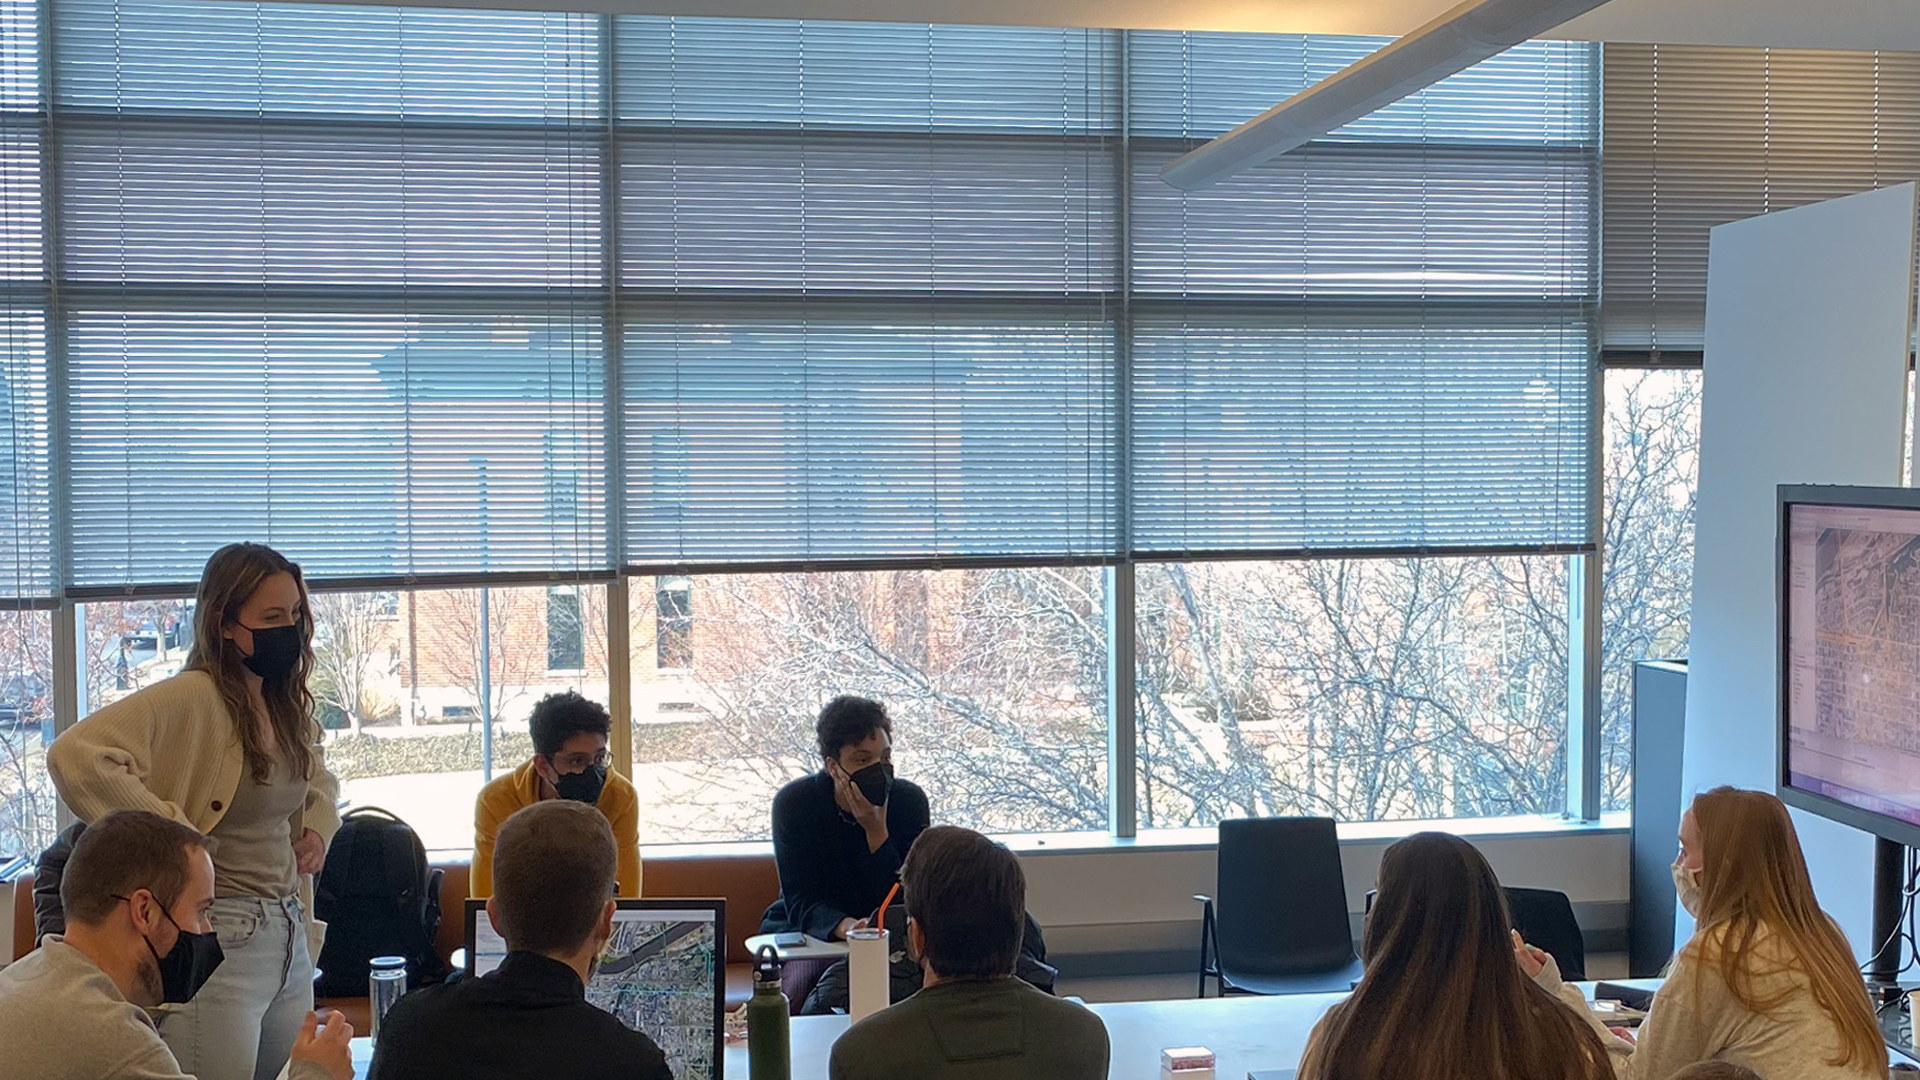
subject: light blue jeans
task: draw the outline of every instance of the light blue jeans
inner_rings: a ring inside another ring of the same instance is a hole
[[[163,1007],[158,1014],[158,1028],[185,1073],[201,1080],[273,1080],[280,1075],[307,1012],[313,1008],[313,965],[308,946],[306,913],[297,898],[274,900],[232,897],[217,899],[208,915],[223,950],[224,960],[188,1005]]]

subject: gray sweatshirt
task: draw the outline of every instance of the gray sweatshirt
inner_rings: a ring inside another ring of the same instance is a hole
[[[7,1080],[188,1080],[146,1012],[126,1000],[112,981],[91,959],[56,936],[50,936],[39,949],[0,970],[0,1047],[4,1047],[4,1070]],[[316,1062],[301,1062],[291,1070],[290,1080],[332,1080]]]

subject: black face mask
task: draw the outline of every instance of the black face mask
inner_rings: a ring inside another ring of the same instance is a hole
[[[608,767],[603,765],[592,765],[581,772],[569,774],[556,774],[555,789],[561,798],[588,804],[596,804],[607,779]]]
[[[886,805],[894,777],[894,769],[890,763],[880,762],[865,767],[849,775],[849,779],[859,790],[869,803],[877,807]]]
[[[178,933],[175,944],[164,957],[159,954],[149,939],[142,938],[155,960],[162,985],[162,1004],[187,1004],[209,980],[224,960],[224,952],[215,933],[193,933],[180,928],[166,908],[161,907],[162,914],[177,927]]]
[[[283,678],[291,674],[301,658],[305,645],[302,626],[298,623],[287,626],[256,629],[248,627],[252,636],[253,653],[242,661],[246,667],[256,675],[264,679]]]

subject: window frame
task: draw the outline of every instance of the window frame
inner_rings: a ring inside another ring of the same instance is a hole
[[[623,545],[623,463],[620,456],[622,416],[620,402],[621,331],[637,305],[661,300],[622,284],[618,194],[623,142],[635,125],[621,119],[617,93],[618,15],[598,15],[602,49],[600,75],[605,130],[585,135],[599,146],[602,192],[602,277],[581,299],[596,310],[606,364],[605,388],[611,402],[606,419],[607,529],[616,553]],[[1109,635],[1109,685],[1128,692],[1109,692],[1109,833],[1122,841],[1137,835],[1136,774],[1132,685],[1136,660],[1132,624],[1136,562],[1124,545],[1117,555],[1092,559],[1105,565],[1108,613],[1121,629]],[[1130,138],[1123,111],[1119,131],[1112,139],[1118,209],[1115,219],[1116,269],[1113,287],[1084,299],[1108,306],[1116,345],[1116,438],[1125,439],[1130,422],[1131,344],[1136,305],[1145,310],[1175,302],[1163,296],[1137,297],[1127,269],[1131,231],[1128,190],[1138,151],[1165,148],[1166,138]],[[71,593],[54,602],[54,709],[56,730],[64,730],[78,720],[85,703],[84,671],[76,656],[79,599]],[[64,280],[59,264],[60,241],[57,227],[45,234],[48,350],[56,403],[65,399],[67,303],[54,284]],[[39,118],[44,146],[54,146],[58,121],[53,88],[59,53],[51,31],[53,0],[38,0],[41,28],[40,75],[43,87]],[[1578,667],[1579,692],[1569,696],[1568,732],[1597,745],[1600,734],[1598,657]],[[1570,760],[1566,818],[1598,822],[1598,756],[1577,773]],[[633,648],[626,631],[627,603],[606,605],[609,671],[630,671]],[[548,499],[579,504],[578,481],[557,475],[552,464],[557,455],[572,456],[576,449],[550,442],[547,449]],[[1571,607],[1569,625],[1574,646],[1599,640],[1599,604],[1590,602]],[[1594,550],[1567,554],[1575,562],[1592,568],[1584,575],[1569,574],[1598,597],[1601,518],[1593,513]],[[53,408],[56,484],[64,488],[67,470],[64,408]],[[70,557],[71,525],[56,507],[56,576],[64,582]],[[1604,375],[1609,359],[1597,356],[1592,366],[1593,409],[1604,410]],[[1101,31],[1116,36],[1120,86],[1129,84],[1126,31]],[[632,578],[653,573],[650,568],[626,567],[618,555],[613,562],[621,593]],[[59,222],[59,184],[47,184],[44,211],[51,226]],[[1591,452],[1597,460],[1605,434],[1602,423],[1589,424]],[[516,584],[527,578],[495,575],[471,579],[471,583]],[[143,595],[183,596],[178,584],[140,590]],[[833,305],[838,300],[822,297],[791,299],[793,305]],[[54,153],[43,154],[43,173],[57,179]],[[1596,118],[1601,63],[1591,65]],[[1593,470],[1592,498],[1598,504],[1603,473]],[[1594,213],[1590,246],[1597,260],[1599,222]],[[632,768],[631,755],[620,755],[615,767],[624,773]],[[606,581],[609,574],[574,575],[579,580]],[[690,602],[685,616],[691,647],[693,618]],[[485,299],[486,287],[476,287],[472,298]],[[1127,508],[1118,509],[1125,536]],[[1260,298],[1249,295],[1245,302],[1257,306]],[[1569,739],[1569,754],[1577,753],[1575,740]],[[1591,191],[1598,202],[1597,176]],[[581,603],[582,632],[587,611]]]

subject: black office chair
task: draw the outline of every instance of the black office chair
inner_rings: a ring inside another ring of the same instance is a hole
[[[1219,994],[1242,993],[1272,995],[1349,990],[1359,978],[1363,967],[1354,953],[1335,821],[1325,818],[1267,818],[1221,821],[1218,830],[1218,872],[1216,896],[1195,895],[1204,904],[1199,995],[1204,998],[1207,978],[1214,978]]]
[[[1563,978],[1568,981],[1580,981],[1586,979],[1585,966],[1584,937],[1575,917],[1569,898],[1563,892],[1543,889],[1507,887],[1505,891],[1513,926],[1528,942],[1553,956]]]

